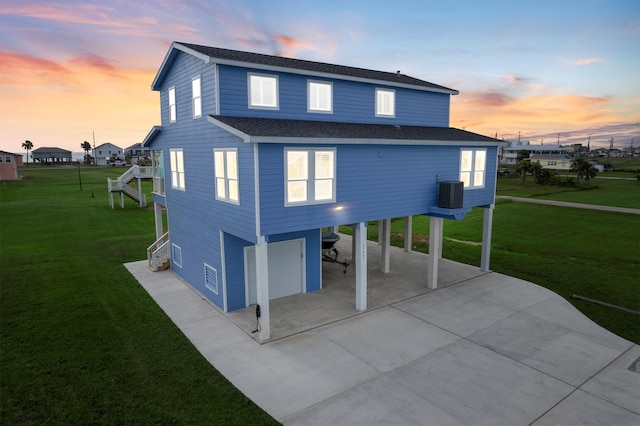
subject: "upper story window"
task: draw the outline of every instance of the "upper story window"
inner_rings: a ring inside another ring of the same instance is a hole
[[[332,113],[332,85],[331,83],[315,81],[308,81],[308,112],[317,112]]]
[[[238,164],[237,149],[214,149],[215,185],[216,199],[223,201],[239,204]]]
[[[201,76],[198,76],[192,79],[192,95],[193,117],[198,118],[202,117],[202,108],[201,85]]]
[[[485,184],[486,164],[486,149],[461,149],[460,172],[460,179],[464,184],[464,188],[471,189],[483,188]]]
[[[382,89],[376,88],[376,116],[391,117],[395,116],[395,90]]]
[[[254,74],[248,74],[249,98],[249,107],[252,108],[278,109],[278,80],[277,76],[270,75]]]
[[[285,206],[315,204],[335,202],[336,168],[336,148],[315,148],[309,149],[285,148]]]
[[[169,107],[170,121],[171,123],[176,122],[177,117],[176,104],[175,87],[168,88]]]
[[[5,158],[5,162],[7,163],[11,163],[11,158],[10,156],[6,156]]]
[[[170,157],[171,179],[172,188],[185,191],[185,177],[184,173],[183,150],[181,149],[170,149]]]

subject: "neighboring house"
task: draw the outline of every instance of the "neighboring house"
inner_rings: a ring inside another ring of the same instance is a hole
[[[560,171],[567,171],[571,170],[571,158],[566,154],[532,154],[529,158],[532,163],[539,163],[543,169],[548,169]]]
[[[124,156],[123,149],[111,143],[105,143],[98,146],[94,149],[94,154],[96,161],[96,165],[106,165],[110,162],[116,160],[124,160]]]
[[[150,160],[150,155],[151,155],[149,147],[142,146],[142,143],[137,143],[124,149],[125,158],[128,154],[131,160],[131,164],[136,164],[140,160]]]
[[[569,153],[569,149],[560,145],[532,145],[527,141],[509,141],[506,146],[501,148],[499,155],[501,165],[502,164],[513,165],[517,165],[517,158],[520,151],[526,151],[529,153],[530,157],[534,155],[561,155]]]
[[[153,198],[158,241],[150,248],[150,266],[157,270],[163,253],[170,254],[172,271],[225,312],[258,304],[261,308],[260,340],[270,339],[269,299],[322,289],[322,229],[342,225],[353,226],[353,252],[357,310],[367,309],[367,222],[381,220],[382,272],[389,272],[390,218],[430,215],[430,256],[425,258],[425,286],[436,288],[442,241],[443,219],[460,220],[474,207],[484,208],[481,269],[488,270],[498,151],[504,141],[449,127],[450,97],[458,91],[405,75],[182,43],[172,43],[151,87],[160,93],[162,125],[152,128],[142,145],[151,149],[155,173]],[[166,207],[168,232],[164,233],[162,212]],[[407,240],[411,241],[409,224]]]
[[[22,167],[23,163],[23,158],[21,154],[10,153],[5,151],[0,151],[0,180],[16,180],[22,178],[20,177],[18,167]]]
[[[71,151],[55,147],[42,147],[31,151],[31,155],[34,162],[39,162],[45,164],[72,163],[72,153]]]

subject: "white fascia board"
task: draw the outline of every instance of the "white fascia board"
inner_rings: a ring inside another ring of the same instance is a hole
[[[358,138],[319,138],[297,137],[258,136],[252,136],[246,135],[245,142],[256,143],[274,143],[305,144],[330,145],[342,144],[357,145],[420,145],[443,146],[476,146],[480,147],[495,146],[501,146],[507,143],[500,141],[493,142],[477,141],[469,141],[423,140],[401,139],[380,139]]]
[[[157,125],[152,127],[152,128],[146,136],[141,144],[142,147],[149,147],[149,146],[153,141],[157,135],[161,132],[161,126],[157,126]]]
[[[417,90],[455,95],[459,94],[459,91],[453,89],[449,90],[428,87],[417,85],[399,83],[395,83],[391,81],[364,78],[338,74],[318,72],[285,67],[280,67],[255,63],[229,60],[212,57],[209,59],[213,61],[217,64],[248,68],[258,69],[260,70],[276,72],[284,72],[294,74],[298,74],[306,76],[345,80],[371,84],[388,86],[406,88]]]
[[[251,136],[241,131],[234,127],[228,125],[218,120],[213,116],[210,115],[206,117],[208,121],[226,131],[240,138],[245,142],[251,142]]]
[[[153,90],[159,90],[159,84],[163,78],[167,70],[167,67],[170,63],[175,55],[177,50],[187,53],[202,60],[205,64],[210,62],[211,58],[207,55],[201,53],[186,47],[176,42],[173,42],[170,48],[165,56],[161,65],[152,83],[151,88]]]

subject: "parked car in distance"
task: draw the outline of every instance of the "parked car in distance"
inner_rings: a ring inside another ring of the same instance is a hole
[[[510,170],[507,168],[500,168],[499,170],[498,168],[497,174],[500,176],[508,176],[510,174]]]
[[[109,164],[113,167],[120,166],[126,166],[126,163],[124,161],[120,160],[117,160],[112,162]]]

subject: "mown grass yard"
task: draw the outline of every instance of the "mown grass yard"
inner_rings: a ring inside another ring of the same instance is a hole
[[[23,181],[0,183],[0,416],[2,424],[239,424],[277,424],[274,420],[234,387],[204,359],[124,267],[122,263],[144,259],[147,246],[155,239],[152,210],[138,208],[128,199],[125,209],[109,209],[105,178],[118,176],[122,171],[105,168],[81,168],[83,188],[80,192],[77,169],[29,169],[25,170]]]

